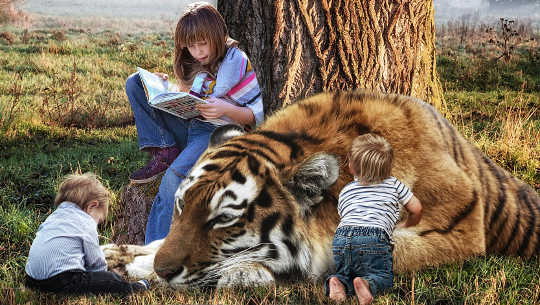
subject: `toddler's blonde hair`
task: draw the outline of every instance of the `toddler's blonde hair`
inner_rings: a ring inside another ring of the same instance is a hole
[[[369,133],[356,137],[352,143],[349,158],[350,165],[356,177],[361,183],[370,184],[374,184],[379,183],[390,176],[393,159],[393,153],[392,146],[383,137]]]
[[[97,176],[93,173],[86,173],[82,174],[71,174],[66,176],[59,187],[58,193],[55,199],[55,205],[57,206],[64,201],[68,201],[77,204],[81,209],[85,209],[90,201],[95,200],[107,206],[109,205],[110,194],[106,187],[99,181]]]

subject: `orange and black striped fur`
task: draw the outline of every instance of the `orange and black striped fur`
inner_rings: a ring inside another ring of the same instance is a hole
[[[392,174],[409,186],[423,204],[423,218],[417,227],[395,230],[394,267],[396,271],[414,270],[427,266],[463,260],[475,256],[490,253],[531,257],[540,253],[540,200],[538,194],[528,185],[517,179],[496,164],[463,138],[449,122],[429,104],[406,96],[376,94],[365,92],[323,93],[293,104],[272,115],[255,131],[244,135],[236,128],[223,127],[217,131],[208,150],[204,153],[178,190],[171,230],[154,258],[154,271],[173,286],[208,285],[262,284],[281,278],[323,278],[333,268],[331,245],[334,231],[339,221],[336,209],[338,193],[352,178],[346,169],[347,152],[352,140],[359,135],[370,132],[384,137],[392,144],[395,156]]]

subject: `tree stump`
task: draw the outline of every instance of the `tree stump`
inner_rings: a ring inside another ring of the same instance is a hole
[[[153,181],[145,184],[129,184],[124,187],[121,192],[120,197],[116,219],[114,220],[113,235],[112,239],[115,244],[127,244],[144,245],[145,237],[145,230],[146,224],[151,207],[158,190],[162,175]]]

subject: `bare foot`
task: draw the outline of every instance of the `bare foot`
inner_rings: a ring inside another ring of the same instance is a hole
[[[333,277],[329,279],[329,295],[330,299],[336,302],[340,303],[346,300],[346,296],[344,287],[337,277]]]
[[[372,300],[373,302],[373,297],[370,291],[369,287],[369,283],[365,280],[362,278],[358,277],[353,280],[353,282],[354,288],[360,305],[366,305],[371,304]]]

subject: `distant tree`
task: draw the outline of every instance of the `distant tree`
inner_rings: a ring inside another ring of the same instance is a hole
[[[242,47],[249,55],[254,64],[262,87],[265,104],[270,111],[317,92],[345,89],[367,88],[384,92],[405,94],[418,97],[440,107],[443,102],[442,90],[435,67],[436,58],[434,40],[435,36],[433,6],[432,0],[372,0],[368,1],[352,0],[228,0],[218,2],[218,9],[223,15],[228,25],[231,36],[240,41]]]

